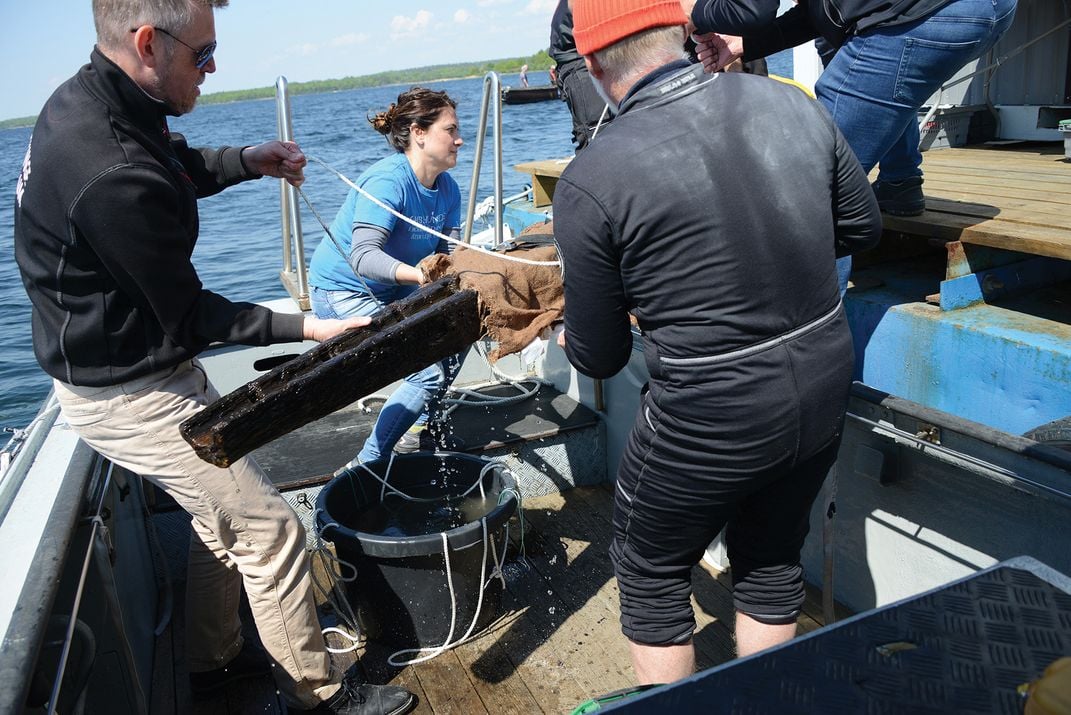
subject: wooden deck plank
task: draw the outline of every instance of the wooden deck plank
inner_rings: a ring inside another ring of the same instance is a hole
[[[1063,160],[1062,148],[1054,143],[1011,148],[970,147],[925,152],[923,164],[928,210],[918,217],[882,216],[886,231],[948,241],[952,240],[1062,259],[1071,259],[1071,165]]]
[[[493,713],[532,713],[543,712],[540,702],[528,687],[517,668],[493,632],[484,637],[462,645],[455,649],[455,653],[464,667],[475,676],[469,680],[487,710]],[[509,625],[507,620],[498,630]],[[511,620],[520,615],[513,614]]]
[[[424,700],[434,713],[445,715],[476,715],[489,712],[471,683],[469,670],[459,660],[455,651],[451,650],[438,656],[434,668],[421,668],[420,664],[411,666],[424,691],[425,696]]]
[[[499,653],[486,651],[471,659],[471,669],[489,684],[505,681],[499,669],[512,667],[509,677],[519,677],[545,713],[558,713],[567,712],[586,697],[586,691],[576,679],[572,671],[557,667],[557,644],[553,637],[557,629],[557,623],[548,612],[548,607],[564,608],[562,602],[551,594],[541,595],[552,589],[536,570],[519,568],[509,581],[510,587],[503,600],[503,606],[508,606],[518,615],[496,635],[496,644],[507,657],[508,665],[500,659]]]
[[[535,551],[529,560],[562,599],[562,608],[552,607],[560,625],[555,635],[561,667],[574,671],[574,677],[584,688],[583,698],[572,704],[576,705],[584,699],[634,684],[627,644],[618,627],[618,593],[608,555],[610,527],[602,518],[589,512],[581,496],[584,491],[602,491],[591,487],[573,489],[563,494],[541,497],[531,503]]]
[[[1040,196],[1035,192],[991,185],[970,185],[960,181],[932,182],[927,180],[923,187],[927,195],[954,200],[960,200],[999,207],[1010,201],[1024,202],[1028,205],[1037,205],[1046,210],[1054,211],[1071,205],[1071,195],[1061,192]]]
[[[926,181],[933,179],[945,181],[955,180],[974,185],[983,185],[1012,186],[1037,193],[1043,188],[1050,190],[1065,189],[1071,185],[1071,167],[1044,167],[1032,166],[1028,168],[1011,166],[975,167],[964,165],[937,164],[933,165],[924,162],[923,168]]]
[[[995,152],[981,147],[969,147],[951,153],[937,152],[924,153],[924,170],[929,167],[947,169],[953,169],[963,172],[980,172],[999,171],[1003,175],[1015,176],[1036,174],[1047,177],[1052,177],[1059,181],[1068,173],[1069,164],[1063,160],[1062,153],[1036,154],[1014,150]]]
[[[703,669],[728,661],[735,657],[732,632],[733,624],[733,614],[730,592],[710,574],[714,572],[697,565],[692,572],[693,593],[691,600],[696,620],[694,643],[696,650],[697,668]],[[607,485],[597,489],[575,490],[591,512],[598,515],[608,524],[612,524],[613,504],[613,485]],[[612,530],[607,533],[607,548],[612,536]],[[613,606],[616,614],[617,603]]]
[[[417,707],[411,712],[421,715],[429,715],[435,712],[414,667],[399,668],[389,664],[388,660],[395,649],[375,642],[369,641],[364,648],[357,652],[360,663],[367,676],[369,682],[393,685],[403,687],[414,693],[418,699]]]
[[[974,146],[945,151],[927,152],[923,154],[923,170],[927,173],[935,171],[953,172],[966,175],[971,174],[987,177],[992,181],[999,181],[1006,177],[1039,176],[1058,182],[1068,183],[1068,176],[1071,172],[1071,164],[1063,160],[1063,154],[1058,145],[1054,144],[1039,151],[1017,149],[995,150],[982,146]]]
[[[1038,177],[1031,174],[1014,174],[995,171],[989,172],[965,172],[955,167],[945,166],[935,168],[924,165],[924,188],[937,185],[983,193],[998,190],[1001,196],[1010,189],[1023,195],[1045,200],[1063,202],[1068,200],[1067,194],[1071,187],[1071,177],[1066,181],[1059,181],[1047,176]]]

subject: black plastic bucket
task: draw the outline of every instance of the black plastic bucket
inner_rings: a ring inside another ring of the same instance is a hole
[[[517,509],[516,482],[501,464],[465,454],[441,452],[396,456],[388,472],[388,459],[369,463],[367,467],[404,494],[420,499],[433,499],[439,504],[459,498],[480,479],[481,470],[494,463],[482,476],[483,494],[496,505],[481,518],[435,533],[388,534],[362,530],[362,521],[369,513],[388,508],[400,498],[388,494],[381,501],[382,483],[362,469],[336,477],[322,489],[317,501],[317,522],[323,538],[334,543],[338,558],[355,566],[357,579],[346,585],[347,595],[357,614],[361,627],[369,638],[402,648],[435,648],[462,638],[472,623],[484,584],[494,571],[494,554],[503,559],[504,526]],[[478,618],[473,634],[491,622],[500,608],[501,580],[496,578],[485,588]],[[456,609],[454,629],[450,634],[452,609],[442,534],[446,534]],[[427,503],[429,511],[436,508],[435,501]],[[486,520],[487,546],[484,537],[483,520]],[[478,487],[469,494],[481,494]]]

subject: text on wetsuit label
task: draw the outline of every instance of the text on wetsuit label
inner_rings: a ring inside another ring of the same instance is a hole
[[[663,95],[678,89],[688,83],[694,82],[696,78],[694,74],[689,74],[682,77],[675,79],[660,87],[659,92]]]

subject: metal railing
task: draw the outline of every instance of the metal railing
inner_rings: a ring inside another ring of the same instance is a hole
[[[477,201],[477,197],[489,108],[493,108],[494,138],[494,226],[494,246],[501,245],[503,238],[502,140],[501,82],[498,73],[491,71],[484,76],[480,115],[473,161],[472,175],[464,224],[463,242],[471,243],[472,229]]]
[[[293,299],[303,311],[310,309],[307,272],[297,190],[284,179],[280,179],[280,195],[282,242],[282,259],[283,265],[280,275],[281,281]],[[293,131],[287,78],[280,76],[276,82],[276,113],[278,129],[278,140],[283,141],[293,141]]]
[[[494,245],[501,245],[503,238],[502,125],[501,84],[498,73],[488,72],[484,77],[481,107],[463,238],[467,244],[471,239],[489,112],[493,111],[494,213]],[[309,310],[308,281],[297,189],[284,180],[280,180],[280,198],[282,241],[282,267],[280,278],[284,286],[302,310]],[[276,112],[279,141],[293,141],[293,134],[288,84],[285,77],[281,76],[276,80]]]

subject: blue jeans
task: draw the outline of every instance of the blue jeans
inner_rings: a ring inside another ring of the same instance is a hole
[[[373,461],[390,452],[400,437],[414,424],[426,425],[430,414],[437,413],[445,395],[460,369],[463,353],[447,358],[405,378],[402,384],[392,393],[383,406],[372,431],[357,457],[362,463]],[[321,318],[340,318],[371,315],[381,308],[372,298],[344,290],[336,291],[325,290],[312,286],[310,290],[310,300],[314,314]]]
[[[879,180],[894,181],[922,175],[918,115],[919,108],[964,65],[988,52],[1010,26],[1016,9],[1016,0],[954,0],[949,4],[915,23],[879,28],[849,37],[836,53],[816,84],[816,95],[830,113],[867,173],[879,164]],[[850,258],[839,259],[848,269],[838,267],[838,271],[845,279],[850,269]]]

